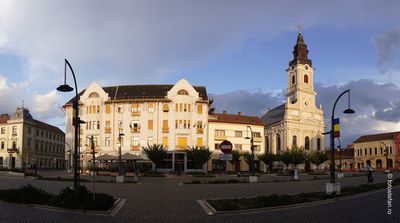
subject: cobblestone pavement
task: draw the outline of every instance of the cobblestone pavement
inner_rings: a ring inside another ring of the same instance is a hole
[[[400,188],[393,188],[394,207],[392,216],[386,217],[386,193],[382,192],[365,197],[352,199],[310,207],[303,207],[294,209],[212,216],[207,216],[196,202],[197,199],[224,197],[236,197],[266,195],[277,193],[288,194],[302,192],[324,191],[327,180],[302,181],[298,182],[282,182],[247,184],[229,184],[179,185],[183,178],[178,177],[164,178],[147,178],[141,178],[141,184],[125,184],[99,183],[95,186],[98,192],[105,192],[128,200],[116,216],[112,217],[96,216],[84,214],[55,212],[33,208],[25,206],[0,202],[0,222],[127,222],[399,222],[399,212]],[[73,182],[60,182],[22,179],[17,177],[8,177],[0,176],[0,188],[13,188],[28,183],[54,193],[67,186],[71,186]],[[340,179],[342,187],[365,183],[366,177],[352,177]],[[386,174],[377,173],[373,176],[377,182],[386,182]],[[83,183],[90,189],[92,183]],[[399,177],[396,172],[395,177]]]

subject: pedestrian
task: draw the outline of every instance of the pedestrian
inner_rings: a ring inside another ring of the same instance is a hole
[[[372,169],[369,165],[367,168],[367,183],[373,183],[373,179],[374,180],[372,176]]]

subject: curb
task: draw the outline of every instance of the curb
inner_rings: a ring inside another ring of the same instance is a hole
[[[48,211],[59,212],[68,213],[72,213],[87,214],[101,216],[115,216],[126,202],[126,199],[119,198],[118,197],[116,201],[115,201],[113,206],[107,211],[97,211],[73,209],[69,209],[57,207],[43,205],[29,204],[25,204],[29,207],[31,207]]]
[[[375,190],[367,192],[357,194],[334,198],[318,201],[308,202],[296,204],[287,205],[271,207],[260,208],[252,209],[239,210],[227,211],[217,211],[205,200],[207,199],[196,200],[197,202],[202,208],[205,213],[210,216],[221,215],[238,214],[245,213],[258,212],[277,211],[290,209],[306,207],[337,202],[351,199],[364,197],[369,195],[376,194],[381,192],[386,191],[386,187],[381,189]],[[393,187],[396,188],[400,188],[400,185]]]

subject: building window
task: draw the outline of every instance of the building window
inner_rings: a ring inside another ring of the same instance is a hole
[[[389,154],[392,154],[392,146],[390,146],[389,149]]]
[[[293,146],[297,146],[297,136],[295,135],[293,135],[292,140],[292,144]]]
[[[154,105],[155,104],[152,103],[148,104],[148,111],[149,113],[153,113],[154,111]]]
[[[28,133],[30,136],[31,132],[31,127],[28,127]]]
[[[293,75],[292,78],[292,84],[295,84],[295,75]]]
[[[203,146],[203,138],[197,138],[197,146]]]
[[[203,132],[203,126],[202,121],[197,121],[197,132],[198,134],[202,134]]]
[[[242,131],[235,131],[235,137],[242,137]]]
[[[384,148],[380,147],[380,154],[383,154],[383,149]]]
[[[123,107],[124,106],[120,105],[118,107],[118,113],[122,113],[123,111]]]
[[[164,143],[162,143],[164,147],[168,147],[168,137],[163,137],[163,141],[162,142]]]
[[[317,150],[320,151],[321,149],[321,139],[319,138],[317,138]]]
[[[17,126],[12,126],[12,134],[15,135],[17,134]]]
[[[256,138],[260,138],[261,137],[261,133],[259,132],[253,132],[253,137]]]
[[[3,157],[0,157],[0,166],[3,166]]]
[[[188,147],[188,138],[186,137],[178,137],[178,143],[177,147],[183,149]]]
[[[254,145],[253,149],[254,147],[254,151],[260,151],[261,150],[260,147],[261,149],[260,145]]]
[[[135,116],[140,115],[140,108],[139,104],[132,104],[131,109],[131,115]]]
[[[365,148],[364,151],[364,155],[367,155],[367,148]]]
[[[169,131],[168,120],[163,120],[162,132],[164,133],[168,133]]]
[[[377,148],[375,146],[374,151],[375,155],[377,155]]]
[[[111,141],[110,137],[106,137],[105,140],[105,146],[107,147],[111,146]]]
[[[163,112],[168,112],[169,110],[169,105],[166,103],[164,103],[163,106]]]
[[[198,114],[202,114],[203,113],[202,104],[198,104],[197,107],[197,112]]]
[[[265,138],[265,146],[266,152],[270,152],[269,149],[269,139],[267,135]]]
[[[89,98],[98,98],[99,96],[99,94],[95,92],[91,92],[93,93],[89,94]]]
[[[0,148],[3,149],[5,148],[5,142],[3,140],[1,143],[1,147]]]
[[[148,128],[149,130],[153,130],[153,120],[148,120]]]
[[[306,138],[305,136],[305,150],[309,150],[310,148],[310,143],[308,135]]]
[[[234,149],[237,150],[242,150],[242,144],[234,144]]]
[[[225,130],[215,130],[215,136],[225,136]]]
[[[369,154],[372,155],[372,148],[369,148]]]
[[[105,110],[106,114],[110,114],[111,110],[111,106],[108,104],[107,103],[106,108]]]
[[[281,143],[280,134],[276,134],[276,145],[277,153],[281,151]]]
[[[150,136],[149,138],[148,136],[148,145],[153,145],[154,144],[153,139],[154,138]]]
[[[97,121],[97,129],[100,129],[100,121]]]
[[[304,75],[304,83],[309,83],[308,76],[309,75]]]
[[[133,133],[139,133],[140,131],[140,125],[138,120],[133,120],[135,121],[131,121],[130,126],[132,134]]]
[[[187,91],[182,89],[183,90],[179,90],[178,93],[178,95],[188,95],[188,92]]]
[[[132,137],[131,140],[131,146],[134,147],[139,147],[139,140],[140,142],[139,137]]]

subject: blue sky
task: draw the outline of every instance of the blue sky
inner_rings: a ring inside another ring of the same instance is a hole
[[[394,96],[400,92],[400,31],[398,10],[400,5],[397,1],[346,1],[325,2],[317,1],[177,1],[64,1],[56,2],[48,0],[24,1],[5,1],[0,2],[0,113],[10,113],[24,101],[35,117],[64,129],[64,115],[60,107],[73,95],[57,93],[54,89],[62,82],[64,57],[69,59],[78,78],[79,91],[94,81],[104,85],[163,83],[174,83],[183,77],[195,85],[204,85],[215,100],[218,111],[241,112],[252,115],[260,115],[268,109],[280,104],[284,98],[283,94],[287,83],[286,69],[296,40],[298,23],[304,27],[302,32],[309,49],[309,57],[313,60],[318,101],[325,109],[325,116],[329,118],[331,104],[341,90],[352,87],[354,104],[357,111],[356,116],[343,118],[344,141],[348,143],[361,134],[400,130],[400,99]]]

